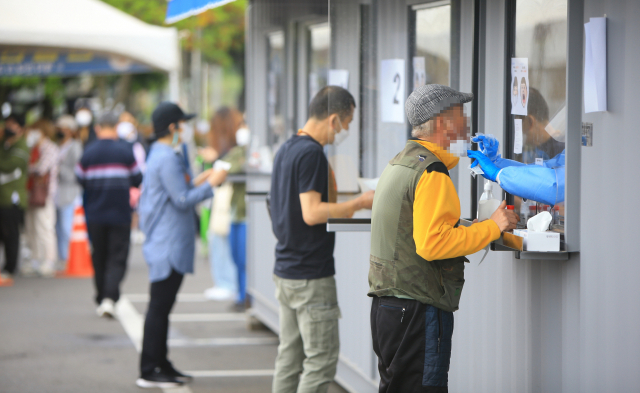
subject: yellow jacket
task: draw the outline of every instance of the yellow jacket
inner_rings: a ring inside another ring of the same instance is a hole
[[[487,220],[467,227],[461,226],[455,227],[460,217],[460,202],[452,181],[447,175],[436,171],[423,173],[416,189],[413,209],[414,238],[417,254],[429,261],[458,257],[472,254],[484,248],[492,241],[499,239],[500,233],[498,225],[492,220]],[[441,160],[449,170],[456,166],[459,159],[441,148],[436,144],[430,142],[415,140],[429,150]]]

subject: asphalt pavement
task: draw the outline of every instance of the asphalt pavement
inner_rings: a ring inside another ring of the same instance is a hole
[[[145,391],[135,386],[138,371],[139,351],[148,290],[147,269],[142,256],[140,246],[132,246],[127,274],[122,287],[122,297],[117,307],[119,317],[116,321],[100,318],[95,314],[94,293],[92,279],[16,277],[13,286],[0,289],[0,393],[35,393],[138,392]],[[175,393],[227,392],[248,393],[270,392],[278,339],[273,332],[250,323],[246,314],[231,311],[231,302],[208,302],[201,293],[212,284],[208,263],[200,250],[196,262],[196,274],[187,276],[183,282],[177,303],[171,315],[170,346],[170,357],[175,367],[196,377],[186,388],[164,390]],[[328,390],[332,393],[346,392],[334,382]],[[161,389],[146,389],[151,392],[161,392]]]

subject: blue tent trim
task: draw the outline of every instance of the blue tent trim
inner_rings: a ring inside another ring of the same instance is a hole
[[[170,0],[168,4],[165,23],[170,24],[177,22],[181,20],[201,13],[209,9],[221,6],[232,2],[236,0]]]

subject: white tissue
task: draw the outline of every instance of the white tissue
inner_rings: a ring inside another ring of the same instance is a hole
[[[546,211],[543,211],[535,216],[530,218],[527,223],[527,229],[531,231],[540,232],[547,231],[552,220],[552,217],[550,213]]]
[[[360,187],[360,191],[364,193],[365,192],[376,189],[378,182],[380,178],[358,178],[358,183]]]

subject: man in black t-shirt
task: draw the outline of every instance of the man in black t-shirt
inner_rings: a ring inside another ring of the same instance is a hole
[[[280,304],[280,339],[273,383],[273,393],[304,391],[326,392],[335,375],[339,350],[338,320],[340,313],[337,301],[333,252],[336,234],[326,232],[326,219],[351,217],[357,209],[372,209],[373,191],[363,194],[354,200],[336,204],[337,194],[336,183],[322,147],[328,144],[336,145],[348,135],[348,126],[352,120],[356,102],[348,90],[335,86],[326,86],[312,100],[309,109],[310,118],[300,131],[281,146],[275,158],[271,187],[271,213],[273,230],[277,240],[274,279],[276,286],[276,296]]]

